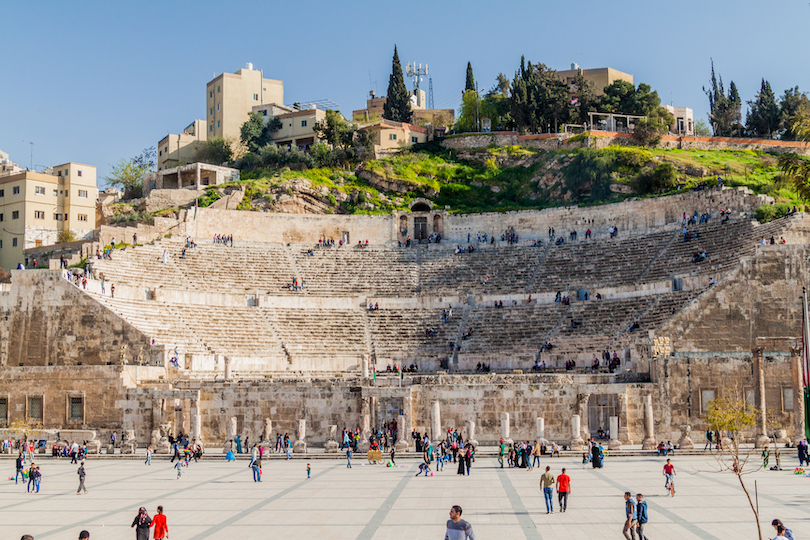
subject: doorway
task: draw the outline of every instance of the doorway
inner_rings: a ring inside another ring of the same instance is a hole
[[[414,217],[414,230],[415,238],[419,240],[424,240],[427,236],[427,217]]]
[[[610,416],[618,416],[617,398],[616,394],[592,394],[589,399],[588,404],[588,428],[592,437],[596,438],[597,433],[600,428],[606,432],[610,429]],[[615,438],[617,434],[610,434]]]

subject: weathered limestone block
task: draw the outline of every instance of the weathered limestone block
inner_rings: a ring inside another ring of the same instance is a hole
[[[681,434],[678,444],[678,449],[693,449],[694,445],[693,441],[690,436],[691,429],[691,425],[685,424],[680,426]]]
[[[122,433],[123,439],[121,446],[121,454],[134,454],[137,447],[137,441],[135,438],[135,430],[126,430]]]
[[[511,430],[510,423],[510,413],[500,413],[501,434],[501,438],[506,446],[513,443],[513,441],[510,437]]]
[[[337,453],[339,446],[336,440],[337,434],[337,425],[328,425],[329,432],[327,441],[325,445],[325,453]]]
[[[271,419],[265,418],[263,422],[262,438],[262,442],[268,443],[273,442],[273,424]]]

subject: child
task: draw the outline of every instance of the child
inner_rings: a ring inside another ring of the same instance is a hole
[[[307,465],[307,479],[310,479],[311,472],[311,468],[309,462]]]
[[[151,456],[152,452],[151,449],[151,445],[147,445],[146,452],[146,457],[145,464],[150,465],[151,465]]]
[[[180,478],[182,474],[182,467],[183,465],[181,460],[178,460],[175,464],[174,468],[177,470],[177,479],[181,479]]]
[[[590,455],[588,452],[584,452],[586,453],[583,453],[582,464],[583,462],[583,469],[586,468],[590,460]]]

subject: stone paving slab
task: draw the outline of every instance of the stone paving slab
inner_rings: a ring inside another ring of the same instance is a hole
[[[146,506],[151,515],[159,503],[167,510],[171,540],[298,538],[349,540],[414,540],[443,538],[449,506],[460,504],[478,539],[534,540],[622,538],[623,491],[642,492],[649,504],[650,522],[644,531],[654,540],[757,538],[752,512],[734,474],[715,472],[716,462],[708,456],[675,456],[677,497],[666,495],[661,472],[664,457],[609,457],[603,470],[584,469],[578,459],[567,457],[543,460],[556,476],[564,465],[573,480],[568,512],[547,515],[538,483],[543,470],[501,469],[493,458],[477,458],[470,477],[457,475],[453,463],[428,478],[415,476],[418,460],[400,459],[396,467],[365,465],[356,459],[351,470],[345,467],[345,460],[314,460],[312,480],[307,480],[305,461],[264,461],[263,482],[254,484],[246,461],[192,463],[179,480],[168,462],[160,460],[147,467],[143,462],[92,457],[86,462],[88,495],[76,496],[77,467],[66,460],[41,460],[43,476],[40,494],[27,494],[24,486],[8,480],[14,466],[4,461],[4,475],[0,488],[0,538],[15,540],[28,533],[37,539],[75,540],[82,529],[90,530],[92,539],[130,539],[135,535],[130,526],[140,506]],[[745,477],[752,494],[756,480],[763,524],[779,516],[799,538],[810,536],[810,478],[783,471],[758,471]],[[796,458],[782,460],[785,468],[797,466]],[[772,528],[763,526],[764,537],[773,537]]]

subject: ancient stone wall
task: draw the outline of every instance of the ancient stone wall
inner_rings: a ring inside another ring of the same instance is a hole
[[[0,293],[0,310],[6,321],[0,328],[0,366],[45,366],[129,364],[142,363],[159,363],[160,354],[152,349],[147,336],[66,281],[60,271],[13,271],[10,291]]]

